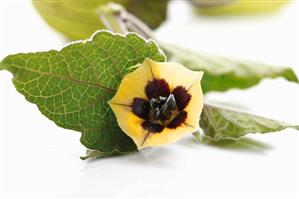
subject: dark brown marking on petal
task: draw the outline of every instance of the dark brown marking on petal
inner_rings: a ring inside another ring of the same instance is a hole
[[[179,111],[182,111],[187,106],[191,99],[191,94],[189,94],[185,87],[181,86],[177,86],[172,92],[173,96],[174,95],[176,103],[177,106]]]
[[[195,128],[194,126],[189,124],[185,122],[184,123],[185,125],[190,127]]]
[[[137,97],[133,99],[133,102],[131,108],[132,106],[132,112],[139,117],[143,119],[148,119],[150,110],[150,105],[148,101],[144,99],[140,98],[137,98]]]
[[[198,76],[193,82],[187,89],[187,91],[189,91],[197,81],[201,76]]]
[[[142,142],[141,143],[141,148],[143,146],[147,139],[150,134],[150,132],[147,132],[147,133]]]
[[[187,112],[185,111],[183,111],[179,113],[167,126],[168,128],[173,129],[174,129],[178,127],[185,122],[185,121],[187,117]]]
[[[158,123],[154,123],[147,120],[142,123],[142,127],[146,130],[151,133],[158,133],[163,131],[164,127],[163,125],[162,127],[162,125]]]
[[[156,79],[154,74],[152,70],[152,64],[151,66],[150,62],[148,62],[150,69],[151,74],[153,79]]]
[[[115,105],[128,107],[132,107],[132,105],[123,104],[119,103],[110,103],[114,105]]]
[[[159,96],[168,97],[170,95],[170,91],[169,84],[163,79],[154,79],[153,81],[149,81],[146,87],[145,86],[145,91],[148,98],[149,99],[154,98],[158,98]]]

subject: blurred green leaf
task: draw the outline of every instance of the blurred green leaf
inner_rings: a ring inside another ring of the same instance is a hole
[[[251,14],[268,13],[277,11],[290,1],[288,0],[257,0],[253,1],[249,0],[221,0],[217,1],[205,0],[191,0],[196,10],[197,11],[201,14],[208,15],[230,15]]]
[[[36,104],[41,112],[60,127],[77,131],[82,132],[81,141],[87,148],[98,152],[92,152],[93,156],[107,156],[136,151],[137,147],[134,143],[126,134],[122,132],[118,125],[114,114],[107,103],[114,95],[123,77],[131,70],[130,67],[143,62],[147,57],[157,61],[165,61],[165,56],[154,42],[145,40],[133,33],[123,36],[113,34],[105,31],[95,33],[91,40],[84,41],[70,44],[59,51],[53,50],[46,52],[28,53],[26,54],[22,53],[8,56],[0,62],[0,70],[8,70],[14,75],[13,82],[17,90],[26,97],[29,102]]]
[[[293,125],[278,121],[258,116],[252,114],[226,108],[205,104],[202,113],[200,122],[200,126],[204,132],[205,135],[214,140],[217,141],[225,139],[231,139],[236,140],[249,133],[267,133],[279,131],[283,130],[287,128],[291,128],[299,130],[299,126]]]
[[[71,39],[84,39],[88,38],[97,30],[105,28],[99,18],[97,12],[97,8],[101,5],[107,4],[110,0],[77,1],[62,0],[56,1],[51,1],[33,0],[33,4],[39,13],[44,19],[48,24],[66,36]],[[113,0],[113,2],[118,3],[124,6],[127,10],[146,23],[150,28],[156,28],[166,19],[167,9],[168,0],[159,1],[137,0]]]
[[[213,55],[202,54],[191,51],[187,49],[182,48],[178,46],[165,44],[160,44],[167,56],[169,60],[177,62],[193,70],[203,71],[205,72],[204,76],[202,80],[202,87],[204,92],[215,91],[225,91],[232,88],[239,88],[243,89],[251,87],[255,85],[265,78],[272,78],[283,77],[289,81],[298,83],[298,79],[295,73],[291,68],[279,67],[273,67],[259,63],[248,61],[243,61],[235,60],[219,56]]]

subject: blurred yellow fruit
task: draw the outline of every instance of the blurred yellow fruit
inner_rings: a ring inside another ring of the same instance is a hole
[[[288,0],[220,0],[216,1],[210,0],[192,0],[192,2],[196,5],[197,5],[196,9],[201,13],[199,14],[214,15],[224,15],[253,14],[264,13],[273,12],[278,10],[284,5],[290,1]]]
[[[62,33],[66,36],[71,39],[85,39],[90,37],[96,30],[103,29],[104,27],[98,16],[97,12],[97,8],[102,5],[112,2],[120,4],[130,12],[139,18],[146,23],[149,27],[153,28],[157,28],[166,18],[168,0],[159,1],[137,0],[139,1],[125,0],[103,0],[81,1],[59,0],[50,1],[40,0],[32,0],[33,4],[39,13],[46,22],[52,27]]]

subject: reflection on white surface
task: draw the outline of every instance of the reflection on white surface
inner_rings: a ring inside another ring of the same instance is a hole
[[[170,149],[164,148],[157,149],[153,149],[145,150],[140,153],[138,153],[121,157],[109,158],[111,160],[94,160],[89,162],[82,168],[81,189],[84,195],[118,196],[119,197],[126,195],[127,196],[142,196],[146,190],[145,187],[148,187],[148,189],[160,192],[167,186],[169,180],[173,179],[176,175],[176,166],[177,154],[172,153]],[[161,176],[161,170],[163,174]],[[100,179],[106,179],[104,180],[98,180]],[[116,186],[118,190],[115,190]]]
[[[176,194],[183,195],[186,190],[180,191],[180,186],[188,184],[192,186],[188,178],[183,182],[181,176],[198,179],[200,181],[202,177],[203,168],[201,166],[200,161],[190,161],[185,165],[181,163],[184,161],[184,154],[177,151],[170,147],[160,147],[162,148],[147,149],[139,153],[120,157],[114,157],[101,160],[100,159],[88,161],[81,171],[82,175],[80,182],[81,196],[113,196],[117,197],[128,196],[126,197],[155,196],[160,195],[168,196],[175,190]],[[211,144],[210,147],[217,147],[223,149],[235,151],[235,153],[255,153],[265,155],[265,152],[271,148],[268,144],[248,139],[244,139],[237,143],[230,142],[219,144]],[[195,142],[194,138],[187,137],[177,143],[178,150],[185,148],[197,150],[201,150],[201,145]],[[197,190],[191,190],[189,194],[193,192]],[[192,170],[190,169],[190,165],[193,165]],[[195,155],[194,160],[198,159]],[[199,185],[204,182],[198,182]]]
[[[161,196],[168,197],[181,197],[185,196],[193,197],[197,195],[208,195],[217,196],[221,195],[214,191],[214,186],[218,187],[221,183],[222,188],[217,188],[219,192],[225,191],[237,196],[241,193],[234,193],[234,189],[246,191],[246,186],[257,187],[263,183],[266,179],[272,175],[266,168],[264,161],[270,158],[275,148],[268,143],[250,138],[244,138],[237,142],[227,141],[219,143],[201,144],[197,143],[193,138],[188,137],[183,139],[173,146],[163,147],[152,149],[147,149],[141,152],[125,156],[92,160],[86,162],[81,171],[80,186],[80,193],[71,196],[84,197],[108,196],[111,197],[140,197],[144,196],[151,197]],[[249,164],[252,169],[256,168],[265,169],[263,172],[263,179],[256,183],[256,176],[244,170]],[[295,180],[292,173],[275,173],[276,177],[282,177],[289,180]],[[226,183],[232,180],[233,179],[241,183],[232,187]],[[269,188],[264,187],[261,191],[265,196],[270,195]],[[236,157],[240,161],[234,165],[230,164]],[[253,180],[255,181],[255,186],[247,183]],[[218,155],[214,156],[216,151],[223,155]]]

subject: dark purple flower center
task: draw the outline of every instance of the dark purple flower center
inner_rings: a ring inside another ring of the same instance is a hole
[[[185,87],[181,86],[175,87],[171,93],[169,85],[164,79],[154,79],[153,81],[149,81],[145,88],[145,92],[148,99],[143,99],[137,97],[133,99],[132,108],[132,112],[137,116],[145,120],[142,124],[142,127],[149,132],[153,133],[157,133],[162,132],[164,128],[174,129],[178,127],[185,122],[188,113],[184,110],[190,101],[191,100],[191,96],[188,92]]]

